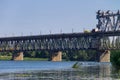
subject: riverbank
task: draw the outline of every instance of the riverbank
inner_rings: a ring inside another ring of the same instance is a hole
[[[26,60],[33,61],[48,61],[48,58],[36,58],[24,57],[24,61],[28,61]],[[12,56],[0,56],[0,60],[11,60]]]

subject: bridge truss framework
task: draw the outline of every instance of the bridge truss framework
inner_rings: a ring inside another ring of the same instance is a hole
[[[110,11],[105,12],[101,12],[100,9],[97,13],[98,24],[97,25],[98,30],[97,32],[81,33],[77,33],[59,34],[42,35],[32,36],[28,36],[12,37],[0,38],[0,51],[23,51],[40,50],[83,50],[92,49],[97,50],[120,49],[120,14],[119,10],[117,13],[110,13]]]

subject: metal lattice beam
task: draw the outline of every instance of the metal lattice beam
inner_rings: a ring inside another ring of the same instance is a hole
[[[120,30],[120,11],[119,10],[116,12],[115,13],[110,11],[111,10],[105,11],[107,12],[99,10],[98,9],[97,16],[98,22],[97,27],[99,31],[105,31],[103,32],[110,31],[116,31]]]

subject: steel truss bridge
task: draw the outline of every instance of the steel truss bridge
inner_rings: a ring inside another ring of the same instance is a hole
[[[97,13],[97,17],[98,21],[97,28],[98,29],[97,31],[93,31],[86,33],[73,33],[63,34],[65,33],[59,34],[54,34],[44,35],[28,36],[10,37],[4,37],[0,38],[0,51],[24,51],[41,50],[86,50],[90,49],[99,50],[119,49],[120,49],[120,12],[118,11],[114,13],[115,12],[107,11],[100,11],[100,9]]]

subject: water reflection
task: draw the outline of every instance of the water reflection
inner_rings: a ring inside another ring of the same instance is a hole
[[[105,79],[109,80],[112,79],[111,76],[111,64],[109,63],[99,63],[95,62],[97,63],[85,63],[82,65],[81,66],[79,70],[81,70],[82,74],[80,76],[84,77],[82,78],[94,79],[98,79],[102,80]]]
[[[116,79],[120,79],[120,68],[113,66],[112,65],[111,76],[112,78]]]
[[[8,73],[1,73],[0,75],[0,79],[5,80],[112,80],[119,79],[120,77],[120,73],[116,72],[115,71],[111,65],[110,63],[105,63],[89,62],[80,62],[79,64],[79,68],[77,69],[70,68],[68,69],[61,69],[55,70],[57,69],[53,70],[55,69],[49,70],[33,70],[23,71]]]

